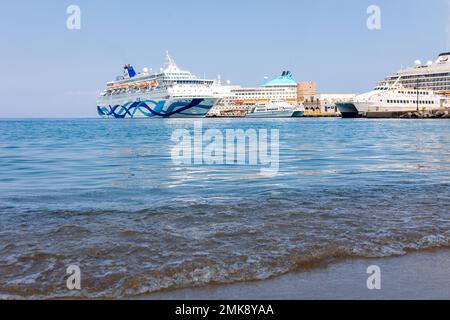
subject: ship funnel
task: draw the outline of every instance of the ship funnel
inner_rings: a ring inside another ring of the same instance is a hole
[[[444,64],[448,63],[448,62],[450,58],[450,52],[446,52],[448,53],[443,53],[439,55],[438,60],[435,62],[440,64]]]
[[[124,67],[124,68],[128,73],[129,77],[132,78],[136,76],[136,73],[133,67],[129,64]]]

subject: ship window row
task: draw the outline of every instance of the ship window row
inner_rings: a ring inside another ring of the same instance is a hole
[[[281,90],[269,90],[267,91],[251,91],[245,92],[233,91],[238,95],[247,95],[258,94],[263,95],[261,94],[276,93],[286,93],[289,91]]]
[[[436,79],[442,78],[446,78],[450,77],[450,74],[442,74],[438,75],[434,75],[425,77],[416,78],[418,77],[402,77],[402,80],[413,81],[419,80],[419,81],[423,80]]]
[[[421,86],[440,85],[445,85],[450,83],[450,79],[441,79],[443,80],[438,80],[422,81],[418,82],[412,81],[402,81],[402,84],[405,86],[412,87],[416,87],[417,85]]]
[[[445,77],[447,78],[429,78],[417,80],[413,79],[412,80],[404,79],[401,80],[401,83],[405,84],[405,83],[416,86],[418,84],[431,83],[442,82],[446,82],[450,81],[450,77]],[[388,84],[392,84],[396,82],[397,81],[387,81]]]
[[[436,73],[426,76],[419,76],[419,78],[419,79],[435,77],[443,77],[450,76],[450,73]],[[413,75],[409,76],[402,76],[402,79],[416,79],[418,76],[416,75]],[[392,79],[396,80],[399,78],[394,78]]]
[[[398,91],[399,94],[417,94],[417,91]],[[431,93],[427,92],[419,92],[420,95],[428,95]]]
[[[450,81],[450,77],[449,79],[428,79],[425,81],[421,81],[417,82],[413,81],[402,81],[402,83],[405,83],[416,86],[418,84],[420,85],[425,84],[442,83],[442,82],[447,83]]]
[[[234,93],[238,96],[247,96],[262,95],[277,94],[288,95],[297,94],[293,92],[279,91],[271,91],[269,92],[236,92]]]
[[[408,104],[417,103],[417,100],[387,100],[388,103],[403,104]],[[434,102],[433,101],[419,100],[419,104],[434,104]]]

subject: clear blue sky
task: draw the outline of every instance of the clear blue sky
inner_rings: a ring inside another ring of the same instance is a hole
[[[124,63],[133,63],[140,71],[145,65],[157,70],[163,63],[165,50],[169,50],[181,68],[213,78],[220,74],[224,80],[229,79],[235,84],[254,86],[261,84],[264,76],[273,76],[284,70],[291,70],[298,81],[316,81],[321,92],[364,92],[370,90],[376,82],[403,65],[411,65],[415,59],[434,60],[437,54],[449,49],[450,4],[448,0],[244,0],[210,1],[192,0],[151,1],[75,0],[70,1],[52,0],[34,1],[4,0],[0,13],[0,36],[1,42],[0,59],[3,73],[0,82],[0,117],[95,117],[96,91],[103,89],[108,81],[121,74]],[[66,9],[71,4],[80,5],[82,12],[82,30],[70,32],[66,27]],[[382,28],[379,32],[366,29],[366,8],[372,4],[380,5],[382,12]]]

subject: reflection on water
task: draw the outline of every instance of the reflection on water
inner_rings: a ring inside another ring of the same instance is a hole
[[[83,272],[83,289],[78,295],[86,297],[122,297],[187,286],[261,279],[343,258],[389,256],[426,248],[448,246],[450,237],[450,128],[447,120],[387,120],[293,119],[281,120],[222,119],[203,121],[203,129],[278,129],[280,133],[280,174],[270,178],[260,175],[260,168],[247,166],[175,166],[171,160],[171,133],[178,128],[194,129],[192,120],[139,121],[59,120],[0,121],[0,160],[0,297],[56,297],[73,296],[65,287],[65,270],[68,265],[78,264]]]

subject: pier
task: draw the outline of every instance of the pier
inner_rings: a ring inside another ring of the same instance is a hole
[[[450,109],[446,109],[444,110],[425,111],[403,112],[371,112],[367,113],[366,118],[373,119],[450,119]]]

